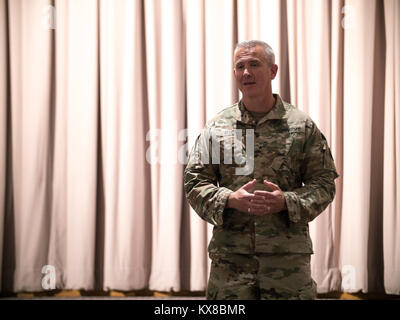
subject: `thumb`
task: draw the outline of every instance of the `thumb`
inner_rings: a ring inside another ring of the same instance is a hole
[[[273,183],[266,180],[264,180],[264,184],[269,187],[272,191],[281,190],[279,186]]]
[[[254,186],[256,182],[256,179],[254,179],[244,185],[242,188],[243,189],[249,192],[251,191],[251,190]]]

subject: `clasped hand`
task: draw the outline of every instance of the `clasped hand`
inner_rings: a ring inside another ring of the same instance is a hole
[[[227,208],[233,208],[246,213],[259,216],[271,213],[279,212],[287,209],[283,191],[275,184],[264,179],[264,184],[272,190],[271,192],[260,190],[255,190],[252,194],[252,191],[256,184],[256,179],[254,179],[247,183],[236,191],[230,194],[227,203]]]

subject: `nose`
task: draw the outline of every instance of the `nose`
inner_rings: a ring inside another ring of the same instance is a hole
[[[250,74],[249,70],[247,69],[249,68],[244,68],[243,75],[245,76],[249,76]]]

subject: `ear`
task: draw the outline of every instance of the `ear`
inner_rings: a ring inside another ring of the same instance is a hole
[[[278,70],[278,66],[277,64],[273,64],[270,68],[271,68],[271,80],[275,78],[277,74]]]

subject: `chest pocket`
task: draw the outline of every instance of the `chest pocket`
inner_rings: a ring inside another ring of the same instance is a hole
[[[246,148],[245,144],[246,138],[245,133],[240,129],[216,129],[213,141],[213,163],[218,165],[222,184],[228,182],[232,183],[236,175],[236,169],[244,166],[247,160],[245,156],[245,152]]]
[[[278,184],[283,191],[289,191],[301,185],[301,165],[304,159],[304,154],[303,152],[305,132],[302,126],[289,127],[287,124],[283,125],[279,125],[275,130],[271,131],[270,136],[266,138],[267,145],[266,150],[268,154],[267,157],[270,158],[269,165],[263,168],[264,173],[263,178]]]

